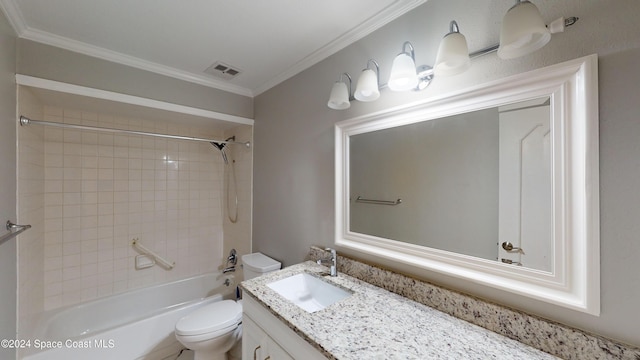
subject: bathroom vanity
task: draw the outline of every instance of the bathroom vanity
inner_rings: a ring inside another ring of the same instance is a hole
[[[325,359],[322,353],[298,335],[281,320],[267,310],[257,301],[250,297],[245,297],[243,304],[243,328],[242,349],[243,359],[258,359],[262,360],[268,358],[272,360],[307,359],[311,360],[318,359]]]
[[[394,358],[417,359],[452,357],[459,359],[502,358],[552,359],[553,356],[516,341],[364,282],[342,273],[335,277],[328,276],[326,267],[308,261],[262,277],[243,282],[241,286],[244,290],[243,316],[243,359],[390,359]],[[307,311],[277,293],[268,285],[301,273],[307,273],[352,294],[316,312]]]

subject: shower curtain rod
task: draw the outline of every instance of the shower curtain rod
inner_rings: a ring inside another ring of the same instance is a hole
[[[137,131],[132,130],[116,129],[101,127],[88,126],[37,120],[30,119],[21,115],[19,121],[21,126],[25,126],[33,124],[56,127],[69,128],[83,130],[89,130],[123,134],[127,134],[149,136],[172,139],[198,141],[211,143],[212,142],[226,144],[240,144],[250,148],[251,144],[247,140],[247,142],[220,140],[185,136],[161,134],[157,133]]]

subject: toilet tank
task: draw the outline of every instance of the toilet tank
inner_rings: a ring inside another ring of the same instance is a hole
[[[281,267],[281,263],[261,253],[257,252],[257,253],[246,254],[241,256],[243,265],[244,280],[248,280],[271,272],[279,270]]]

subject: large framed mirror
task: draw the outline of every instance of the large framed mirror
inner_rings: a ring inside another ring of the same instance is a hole
[[[592,55],[413,104],[343,121],[336,125],[336,246],[343,249],[469,280],[595,315],[599,315],[599,220],[597,55]]]

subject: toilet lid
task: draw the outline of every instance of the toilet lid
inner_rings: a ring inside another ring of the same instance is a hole
[[[198,335],[212,332],[224,329],[230,327],[234,327],[238,325],[242,318],[242,306],[231,300],[223,300],[202,307],[179,320],[176,325],[175,329],[178,334],[183,335]]]

